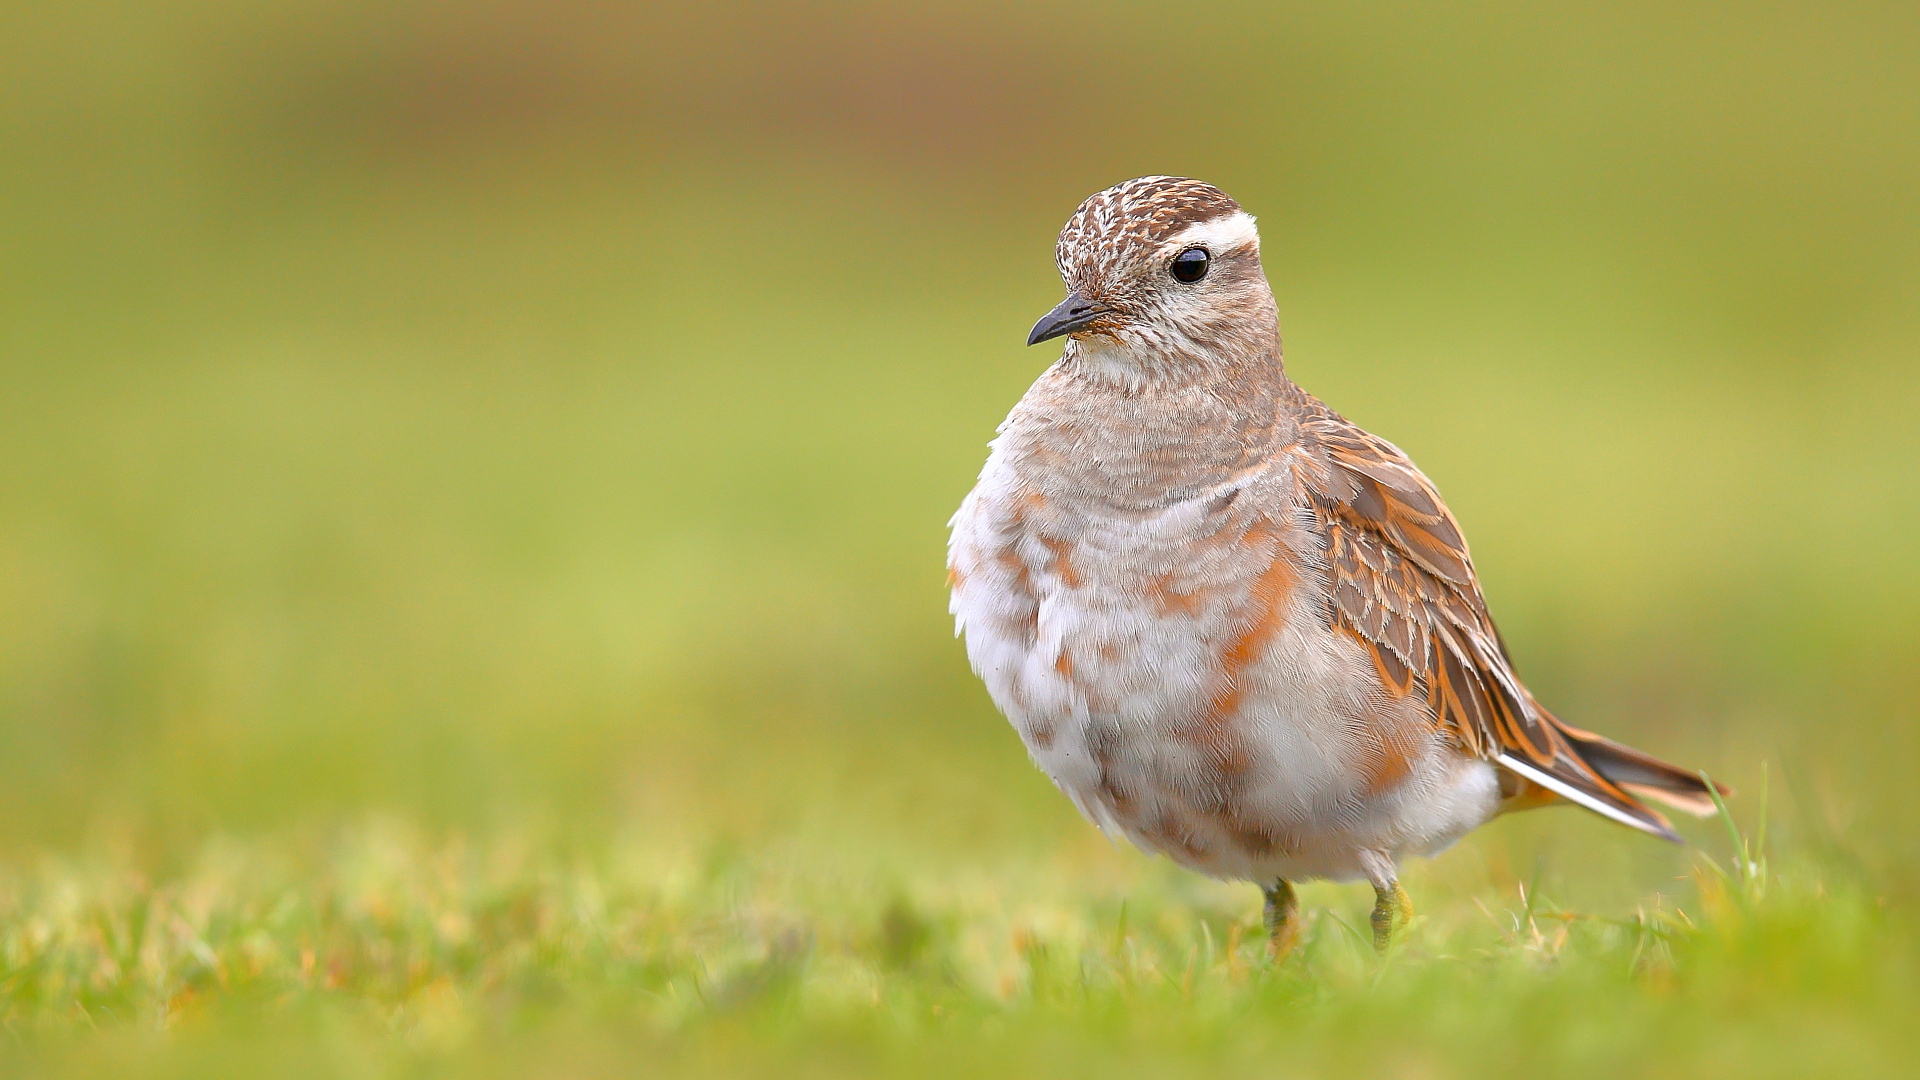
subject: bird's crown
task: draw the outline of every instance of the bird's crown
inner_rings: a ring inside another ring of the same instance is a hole
[[[1056,247],[1056,259],[1063,273],[1071,277],[1074,270],[1090,268],[1086,264],[1111,255],[1153,249],[1192,225],[1241,212],[1238,203],[1211,184],[1189,178],[1153,175],[1129,180],[1087,197],[1061,230]]]

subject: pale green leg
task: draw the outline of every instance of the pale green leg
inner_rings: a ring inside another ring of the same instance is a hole
[[[1370,916],[1374,944],[1377,950],[1383,953],[1389,949],[1396,931],[1403,931],[1411,922],[1413,911],[1410,898],[1396,880],[1384,888],[1376,886],[1376,903]]]
[[[1268,953],[1272,962],[1279,963],[1291,952],[1297,943],[1301,928],[1298,902],[1291,884],[1284,880],[1278,880],[1272,888],[1263,891],[1265,900],[1264,921],[1268,936]]]

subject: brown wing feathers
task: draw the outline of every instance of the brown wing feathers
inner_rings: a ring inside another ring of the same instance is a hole
[[[1640,752],[1561,723],[1535,702],[1515,677],[1479,592],[1463,535],[1433,488],[1404,455],[1309,398],[1304,444],[1321,451],[1331,468],[1312,495],[1328,539],[1335,622],[1367,646],[1384,686],[1397,697],[1423,686],[1436,721],[1468,750],[1604,815],[1665,838],[1675,839],[1666,820],[1623,788],[1623,784],[1693,812],[1710,805],[1700,780]]]

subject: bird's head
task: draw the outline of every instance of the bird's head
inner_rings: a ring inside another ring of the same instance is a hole
[[[1055,257],[1069,296],[1033,326],[1028,345],[1067,336],[1069,360],[1133,383],[1173,374],[1201,374],[1206,368],[1278,358],[1276,317],[1273,299],[1259,262],[1259,240],[1254,220],[1220,190],[1199,180],[1153,175],[1125,182],[1086,198],[1061,230]]]

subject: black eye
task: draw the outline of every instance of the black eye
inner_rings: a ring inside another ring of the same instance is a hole
[[[1178,281],[1188,284],[1196,283],[1204,277],[1210,264],[1210,254],[1203,248],[1196,247],[1185,250],[1174,259],[1170,267],[1170,273]]]

